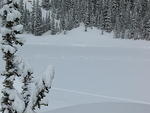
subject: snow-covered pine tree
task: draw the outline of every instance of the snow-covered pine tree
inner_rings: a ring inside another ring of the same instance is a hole
[[[85,0],[78,0],[77,4],[78,3],[79,4],[75,5],[79,7],[76,7],[76,10],[78,10],[78,14],[79,14],[78,18],[79,20],[79,24],[81,22],[85,24],[86,22],[85,16],[86,18],[87,5]]]
[[[55,16],[53,12],[51,18],[52,18],[51,21],[51,35],[55,35],[56,34],[55,23]]]
[[[80,13],[79,8],[78,2],[80,2],[76,0],[76,1],[73,2],[73,6],[72,9],[73,7],[72,11],[73,9],[72,16],[72,26],[73,28],[71,29],[78,27],[80,22],[79,21],[79,11]]]
[[[119,15],[119,11],[118,13],[119,9],[119,5],[117,1],[116,0],[112,0],[111,3],[112,3],[111,10],[111,14],[112,26],[115,27],[116,20],[116,16]]]
[[[49,10],[46,23],[49,24],[47,26],[47,30],[50,30],[51,26],[51,12]]]
[[[141,0],[141,7],[142,5],[141,16],[144,17],[145,16],[148,9],[148,1],[150,0]]]
[[[96,22],[95,25],[96,23],[95,28],[96,26],[99,30],[101,25],[102,9],[102,0],[98,0],[100,1],[97,1],[96,6],[96,7],[95,11],[96,9],[95,14]]]
[[[31,24],[32,28],[32,34],[35,34],[35,26],[36,22],[35,24],[36,14],[36,5],[35,0],[33,0],[33,5],[31,15],[32,20],[31,18],[31,22],[32,26]]]
[[[2,34],[2,40],[1,44],[2,44],[1,48],[3,55],[3,59],[5,62],[5,70],[1,75],[5,77],[3,84],[4,89],[3,87],[2,93],[3,95],[1,101],[2,113],[18,113],[23,112],[24,106],[23,100],[22,99],[19,94],[15,89],[13,84],[16,76],[20,76],[18,72],[18,69],[16,64],[15,63],[17,49],[17,45],[23,45],[23,42],[19,39],[21,38],[16,37],[16,34],[20,34],[23,28],[22,24],[21,26],[19,19],[20,20],[21,15],[19,11],[18,10],[19,6],[18,4],[19,0],[5,0],[5,4],[3,8],[1,10],[1,15],[3,19],[3,26],[1,30]],[[19,107],[18,105],[19,103]]]
[[[26,26],[26,31],[29,33],[31,33],[32,29],[32,22],[31,24],[32,21],[31,14],[29,10],[26,11],[27,15],[26,13],[27,17],[26,19],[28,20],[26,25],[23,26]]]
[[[24,29],[26,32],[28,28],[27,27],[28,21],[30,20],[27,20],[27,15],[28,17],[27,12],[27,5],[26,3],[23,9],[25,11],[22,11],[21,24],[24,25]]]
[[[20,7],[19,10],[22,16],[21,17],[20,23],[23,25],[23,21],[24,17],[23,18],[24,10],[24,4],[23,0],[20,0],[20,4],[19,2]]]
[[[54,71],[53,67],[49,66],[44,74],[39,77],[40,78],[35,81],[33,79],[33,73],[29,67],[23,62],[22,58],[18,57],[16,53],[18,49],[18,45],[22,45],[24,44],[24,40],[17,34],[22,34],[23,27],[20,23],[21,14],[19,11],[19,4],[20,0],[6,0],[5,3],[4,7],[0,10],[0,14],[2,17],[3,21],[3,25],[1,29],[2,37],[1,48],[3,55],[3,59],[5,62],[5,69],[1,75],[5,77],[4,78],[2,93],[3,95],[1,99],[1,112],[4,113],[36,113],[34,112],[37,106],[39,108],[43,105],[47,105],[47,101],[43,101],[44,98],[49,91],[51,87],[52,81],[54,77]],[[22,77],[22,80],[23,84],[22,89],[23,89],[21,94],[16,90],[14,84],[16,76],[17,77]]]
[[[149,15],[145,17],[143,24],[143,38],[147,40],[150,40],[150,17],[149,19],[150,15]]]
[[[36,4],[35,11],[36,11],[35,16],[36,17],[34,21],[35,23],[35,29],[34,34],[37,36],[41,35],[42,33],[41,34],[42,30],[41,28],[42,22],[42,13],[41,8],[39,4],[39,0],[36,0]]]
[[[119,13],[118,11],[119,17],[119,21],[117,22],[121,25],[118,26],[120,26],[119,30],[120,28],[119,32],[120,30],[120,38],[124,39],[125,37],[125,33],[126,29],[125,31],[127,21],[126,23],[126,12],[125,14],[126,10],[125,0],[123,0],[121,1],[120,1],[119,5],[120,3],[119,8]]]
[[[138,35],[137,34],[137,29],[138,25],[137,27],[138,24],[137,19],[138,15],[137,14],[136,7],[133,8],[133,13],[131,13],[131,18],[130,23],[131,21],[129,28],[129,33],[128,38],[131,39],[136,39]]]
[[[88,26],[89,28],[90,22],[89,9],[89,2],[86,2],[85,6],[85,10],[84,14],[85,12],[84,16],[85,15],[83,20],[84,20],[85,27],[85,31],[87,31]]]
[[[107,31],[105,32],[111,32],[112,31],[112,27],[111,16],[111,9],[110,4],[111,6],[110,1],[111,0],[105,0],[103,8],[103,18],[102,22],[103,20],[102,25],[102,29],[105,30]]]

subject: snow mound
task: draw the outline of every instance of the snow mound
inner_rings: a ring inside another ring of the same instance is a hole
[[[44,112],[47,113],[150,113],[150,105],[139,104],[133,103],[96,103],[92,104],[88,104],[80,105],[69,107],[53,110],[49,112]]]

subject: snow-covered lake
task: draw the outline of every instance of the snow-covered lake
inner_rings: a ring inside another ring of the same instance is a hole
[[[108,110],[114,106],[114,111],[110,112],[109,111],[105,112],[106,113],[132,113],[129,106],[135,106],[132,108],[139,109],[137,113],[146,113],[150,112],[150,74],[150,42],[144,41],[123,40],[117,39],[115,40],[111,34],[106,34],[102,36],[98,30],[94,30],[87,32],[81,32],[85,30],[81,27],[70,32],[66,35],[61,35],[51,36],[47,33],[41,37],[35,37],[31,35],[23,35],[27,41],[25,45],[21,49],[19,52],[29,63],[33,67],[35,74],[40,73],[45,70],[47,65],[52,64],[55,68],[56,72],[52,90],[49,95],[49,106],[45,107],[38,112],[45,112],[49,111],[52,113],[62,113],[61,110],[67,109],[63,107],[74,106],[76,107],[67,108],[71,110],[78,108],[77,105],[81,105],[82,109],[79,110],[84,111],[84,108],[88,108],[87,110],[90,111],[89,109],[94,109],[94,107],[101,108],[101,112],[104,113],[104,111],[104,105],[108,106]],[[123,108],[121,109],[125,112],[115,111],[118,107]],[[90,104],[92,103],[100,103],[98,104]],[[124,107],[124,103],[128,103]],[[126,112],[122,109],[128,110]],[[55,110],[53,109],[61,109],[59,110]],[[139,112],[141,109],[143,112]],[[64,112],[67,113],[72,113],[70,112]],[[116,104],[119,102],[121,104]],[[2,63],[1,59],[0,63]],[[1,71],[1,65],[0,66]]]

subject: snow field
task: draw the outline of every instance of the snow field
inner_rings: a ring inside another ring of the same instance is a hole
[[[54,66],[56,70],[55,77],[52,90],[50,91],[49,98],[50,102],[48,107],[42,108],[39,112],[45,112],[49,111],[54,110],[54,113],[60,113],[53,109],[57,109],[69,106],[80,105],[84,108],[84,106],[94,106],[98,106],[102,104],[92,105],[87,104],[90,103],[101,103],[106,102],[108,103],[113,102],[115,107],[117,102],[123,103],[125,102],[130,104],[134,103],[139,106],[139,105],[143,106],[150,103],[150,92],[149,88],[150,82],[149,70],[150,64],[150,42],[144,41],[140,41],[113,39],[112,34],[106,34],[102,36],[100,31],[95,29],[84,32],[84,28],[80,27],[70,32],[66,35],[61,34],[53,36],[50,36],[48,32],[41,37],[35,37],[31,35],[27,34],[21,36],[26,38],[26,44],[20,49],[18,54],[21,54],[30,65],[34,69],[35,75],[39,75],[50,64]],[[148,109],[143,107],[140,109],[147,109],[141,113],[147,113]],[[0,65],[0,70],[2,70],[3,65]],[[0,58],[0,63],[4,64],[3,63]],[[77,108],[76,107],[70,108],[71,109]],[[122,106],[123,104],[119,105]]]

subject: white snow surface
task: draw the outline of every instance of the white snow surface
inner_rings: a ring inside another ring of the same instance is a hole
[[[79,105],[68,107],[63,108],[55,110],[48,112],[44,112],[47,113],[149,113],[150,109],[150,107],[147,105],[138,104],[134,103],[135,104],[131,103],[95,103],[93,104],[87,104]]]
[[[9,45],[2,45],[1,48],[3,51],[7,53],[8,52],[12,53],[11,54],[15,53],[16,49],[13,47]]]
[[[54,79],[55,70],[53,66],[49,65],[43,74],[42,78],[40,79],[46,83],[44,84],[48,87],[51,87],[52,83]]]
[[[65,35],[61,34],[53,36],[50,35],[50,32],[45,33],[42,37],[36,37],[29,34],[25,34],[21,36],[26,38],[26,44],[20,49],[18,54],[21,54],[25,60],[29,61],[28,62],[34,70],[35,75],[39,75],[39,73],[43,72],[49,63],[55,67],[55,77],[53,85],[51,90],[48,96],[49,102],[49,106],[37,111],[40,113],[74,113],[76,109],[78,113],[90,113],[96,109],[100,113],[150,113],[150,81],[150,75],[149,77],[150,69],[150,42],[146,41],[138,40],[139,41],[129,40],[113,39],[113,35],[105,33],[102,36],[100,31],[96,29],[90,30],[89,28],[88,32],[84,32],[84,28],[80,27],[69,32]],[[1,58],[0,60],[0,71],[3,70],[4,63]],[[20,87],[19,85],[19,80],[16,86],[19,90]],[[0,52],[0,58],[3,55]],[[2,78],[0,81],[2,82]]]

